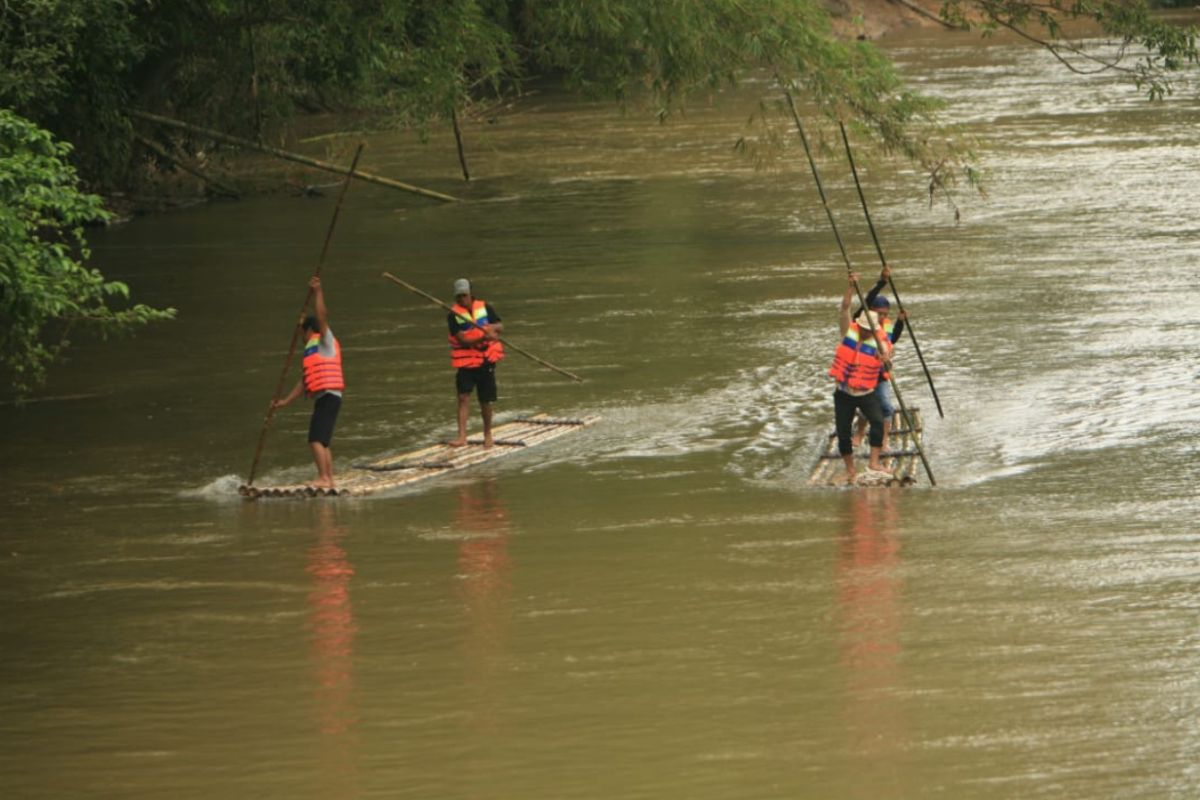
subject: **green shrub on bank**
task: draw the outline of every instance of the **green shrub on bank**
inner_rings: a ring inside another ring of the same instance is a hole
[[[24,393],[43,382],[47,366],[67,347],[72,334],[99,335],[128,331],[152,321],[174,318],[174,309],[156,310],[141,304],[115,309],[109,302],[126,303],[130,291],[124,283],[106,280],[98,270],[84,266],[89,255],[83,227],[108,218],[98,197],[80,192],[75,171],[66,161],[71,146],[56,142],[51,134],[8,110],[0,109],[0,369],[18,393]]]

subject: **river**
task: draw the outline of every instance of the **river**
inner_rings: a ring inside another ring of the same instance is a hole
[[[442,311],[380,278],[385,269],[447,300],[454,277],[469,276],[504,319],[506,338],[588,379],[577,385],[513,354],[501,366],[498,417],[601,414],[601,424],[534,449],[392,495],[345,500],[247,502],[237,497],[333,207],[335,189],[322,198],[266,197],[186,209],[95,234],[95,263],[149,304],[177,306],[180,318],[128,340],[78,341],[40,400],[3,411],[7,478],[0,489],[0,777],[6,798],[263,798],[1193,798],[1200,794],[1200,534],[1188,521],[1200,472],[1193,445],[1198,409],[1190,294],[1200,256],[1200,146],[1194,85],[1154,105],[1110,77],[1069,75],[1040,49],[967,37],[906,35],[886,47],[914,87],[949,100],[948,118],[977,139],[987,167],[987,198],[958,190],[959,223],[945,201],[929,206],[919,173],[862,155],[860,169],[874,219],[947,413],[939,420],[909,342],[900,346],[896,375],[908,403],[922,407],[936,488],[854,491],[806,489],[803,480],[833,417],[827,377],[845,272],[798,144],[762,171],[731,149],[768,83],[698,103],[663,126],[607,105],[542,94],[466,134],[474,181],[458,184],[452,139],[370,138],[364,168],[463,196],[470,202],[443,206],[364,184],[349,192],[324,273],[332,327],[344,344],[349,388],[334,443],[335,467],[429,443],[452,434],[454,402]],[[870,277],[879,269],[843,156],[833,149],[817,157],[851,258]],[[277,417],[258,482],[308,478],[307,407],[302,402]]]

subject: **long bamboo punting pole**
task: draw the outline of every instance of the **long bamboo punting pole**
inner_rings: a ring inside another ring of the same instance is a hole
[[[578,382],[583,382],[582,378],[573,373],[558,367],[538,357],[502,338],[497,336],[496,338],[506,347],[525,356],[547,368]],[[436,304],[450,313],[454,313],[453,308],[437,298],[402,280],[388,272],[383,272],[383,277]]]
[[[333,164],[256,142],[147,112],[134,110],[129,112],[131,116],[147,121],[198,134],[214,140],[266,153],[280,158],[327,171],[341,173],[343,169]],[[354,172],[353,177],[369,182],[424,196],[444,202],[457,202],[458,198],[432,190],[426,189],[369,173],[361,172]]]
[[[833,216],[820,180],[820,176],[791,93],[786,87],[784,93],[800,137],[824,208],[828,217],[848,272],[853,273],[851,264],[841,238],[837,231]],[[910,430],[914,428],[914,422],[903,400],[902,394],[895,380],[894,370],[889,362],[889,380],[896,395],[897,401],[906,424]],[[936,486],[936,481],[922,447],[914,438],[922,463],[929,478],[931,485]],[[880,330],[874,327],[868,314],[866,317],[869,329],[880,352],[886,352],[880,337]],[[860,306],[865,308],[866,304],[860,287],[855,280],[854,287]]]
[[[286,378],[298,343],[302,322],[313,296],[313,290],[310,286],[293,328],[290,346],[279,378],[267,410],[253,460],[246,483],[247,486],[252,486],[272,419],[276,410],[275,401],[281,396]],[[359,143],[351,165],[340,191],[315,271],[313,276],[319,278],[321,273],[339,215],[344,197],[353,178],[358,161],[363,149],[363,144]]]
[[[865,218],[882,266],[886,267],[887,263],[878,238],[859,179],[855,163],[844,125],[839,120],[839,127],[859,198],[863,209]],[[940,417],[944,419],[944,412],[930,372],[919,345],[911,321],[906,319],[905,326],[909,334],[934,399]],[[894,282],[889,275],[888,283],[897,304],[898,310],[903,314],[904,308]]]

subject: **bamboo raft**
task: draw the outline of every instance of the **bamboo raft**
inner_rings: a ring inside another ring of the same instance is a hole
[[[881,462],[885,469],[894,474],[890,475],[869,471],[867,467],[869,450],[865,434],[859,448],[855,451],[856,486],[908,486],[916,483],[921,464],[917,445],[922,442],[923,425],[920,410],[912,407],[909,411],[913,424],[912,430],[905,426],[903,416],[899,411],[894,414],[888,442],[889,448],[882,453]],[[846,485],[844,465],[837,448],[836,432],[829,435],[824,450],[817,456],[807,485],[829,487]]]
[[[301,484],[274,486],[241,485],[237,492],[248,499],[264,497],[283,497],[364,496],[425,480],[469,467],[485,461],[522,451],[528,447],[548,441],[595,423],[601,417],[591,416],[578,419],[553,418],[544,413],[496,426],[493,430],[493,447],[485,448],[481,437],[469,438],[467,446],[455,447],[442,443],[368,463],[353,465],[350,469],[336,475],[337,487],[330,489]]]

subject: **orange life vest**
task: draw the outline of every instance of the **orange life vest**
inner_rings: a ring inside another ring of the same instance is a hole
[[[868,329],[852,322],[849,326],[843,339],[838,345],[828,374],[853,392],[868,392],[873,390],[878,383],[884,370],[884,364],[879,355],[875,340]],[[886,342],[886,336],[882,329],[877,328],[880,335]]]
[[[336,338],[331,336],[335,354],[331,357],[324,357],[319,353],[320,336],[314,334],[306,343],[302,362],[304,382],[306,393],[311,396],[323,391],[340,391],[344,389],[344,379],[342,369],[342,358],[340,345]]]
[[[470,325],[465,329],[448,336],[451,348],[451,359],[453,368],[478,368],[486,362],[495,363],[504,357],[503,345],[497,340],[485,341],[483,326],[489,324],[485,300],[475,299],[470,310],[458,304],[453,305],[452,311],[460,324]],[[466,345],[460,340],[466,340]]]

